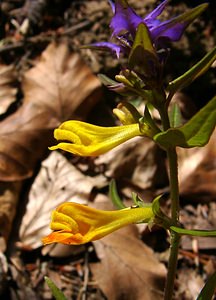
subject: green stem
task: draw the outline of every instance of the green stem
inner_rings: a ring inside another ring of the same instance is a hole
[[[170,193],[171,203],[171,213],[172,223],[177,226],[179,219],[179,192],[178,173],[177,154],[175,148],[168,148],[167,151],[167,155],[169,166]],[[171,231],[170,251],[170,255],[168,265],[168,271],[165,289],[165,295],[164,300],[171,300],[173,295],[175,278],[178,256],[178,251],[180,240],[180,236],[178,233]],[[166,130],[170,127],[169,119],[167,109],[165,106],[160,109],[160,113],[163,126],[163,129]]]
[[[180,240],[180,236],[177,234],[173,232],[171,232],[171,238],[170,253],[168,265],[168,272],[166,282],[164,298],[166,300],[171,300],[173,295],[175,278],[176,274],[177,263],[178,259],[178,252]]]
[[[170,123],[168,114],[167,110],[166,105],[162,104],[159,108],[158,106],[158,111],[159,111],[163,127],[164,131],[170,128]]]
[[[169,172],[170,188],[171,208],[171,216],[173,223],[173,224],[177,225],[179,218],[179,193],[178,174],[177,155],[176,150],[175,148],[171,148],[167,150],[167,156],[169,164]]]
[[[170,187],[171,209],[171,213],[172,223],[176,225],[178,224],[179,216],[179,193],[178,176],[177,157],[176,150],[175,148],[171,148],[167,150],[167,155],[169,163],[169,169]],[[170,251],[170,255],[168,265],[168,271],[165,289],[165,295],[164,299],[167,300],[171,300],[172,298],[174,288],[175,276],[177,265],[178,255],[178,251],[180,240],[180,236],[178,233],[174,232],[171,231]]]

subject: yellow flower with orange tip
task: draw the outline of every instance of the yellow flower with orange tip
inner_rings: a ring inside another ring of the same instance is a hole
[[[139,208],[126,208],[121,210],[111,211],[106,211],[100,210],[76,203],[66,202],[57,207],[55,211],[52,212],[52,216],[50,228],[54,231],[47,236],[43,238],[43,244],[58,243],[74,245],[82,244],[99,239],[124,226],[134,223],[146,223],[152,220],[153,214],[151,205]]]

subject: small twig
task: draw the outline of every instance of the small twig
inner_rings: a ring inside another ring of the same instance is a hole
[[[86,248],[86,250],[84,260],[84,276],[83,287],[82,300],[86,300],[87,299],[86,295],[87,297],[87,292],[89,277],[89,270],[88,261],[89,257],[88,248]]]
[[[6,45],[2,47],[0,47],[0,53],[2,53],[13,50],[21,48],[24,46],[24,42],[17,42],[17,43]]]
[[[179,252],[181,254],[185,257],[187,257],[194,260],[196,258],[198,258],[199,262],[203,264],[204,265],[206,265],[210,259],[209,257],[206,257],[197,253],[192,252],[180,249]]]
[[[93,23],[88,20],[85,20],[68,28],[61,34],[64,35],[70,34],[76,32],[76,31],[84,28],[87,27]]]

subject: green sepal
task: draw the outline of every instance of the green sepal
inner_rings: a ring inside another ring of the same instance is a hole
[[[161,147],[166,149],[170,147],[174,147],[177,146],[185,148],[201,147],[207,144],[214,129],[216,124],[216,96],[213,98],[184,125],[178,128],[171,128],[163,132],[157,134],[153,137],[154,141],[158,143]]]
[[[160,132],[160,130],[157,126],[152,118],[147,106],[146,104],[144,112],[144,116],[139,119],[139,124],[140,132],[141,132],[146,136],[150,138],[153,138],[156,134]]]
[[[213,296],[215,291],[216,285],[216,271],[214,274],[209,277],[207,281],[197,298],[197,300],[208,300],[212,299]]]
[[[181,235],[200,236],[198,237],[216,237],[216,230],[191,230],[179,227],[173,226],[171,226],[170,229],[175,232]]]
[[[164,195],[159,195],[153,200],[152,205],[152,210],[154,215],[154,219],[150,221],[150,227],[155,224],[160,226],[164,228],[165,229],[169,229],[172,224],[172,220],[162,212],[160,202],[163,196]]]
[[[132,198],[135,206],[137,207],[141,207],[141,208],[146,207],[150,207],[153,205],[150,203],[146,203],[136,194],[138,193],[132,192]]]
[[[55,284],[49,277],[45,276],[44,278],[52,293],[52,294],[56,300],[67,300],[67,299],[63,293]]]
[[[113,178],[110,182],[109,187],[109,196],[111,199],[113,203],[117,208],[118,209],[123,209],[127,207],[123,204],[123,203],[118,193],[116,183],[114,179]]]
[[[144,112],[144,117],[142,117],[139,121],[140,123],[144,122],[142,123],[147,123],[151,129],[154,135],[157,133],[161,132],[161,131],[157,126],[150,113],[148,108],[148,104],[147,106],[146,104]]]
[[[130,53],[128,62],[129,66],[129,68],[134,69],[134,66],[140,68],[138,69],[143,71],[146,76],[151,77],[156,75],[155,68],[159,66],[159,63],[157,55],[154,47],[153,46],[152,42],[148,28],[144,23],[140,23],[138,26],[133,45],[132,46]]]
[[[167,89],[167,90],[170,94],[167,98],[171,98],[174,93],[178,90],[182,89],[187,86],[191,84],[192,81],[199,77],[207,71],[215,60],[216,60],[216,47],[215,47],[208,53],[196,64],[187,71],[182,75],[169,83]]]

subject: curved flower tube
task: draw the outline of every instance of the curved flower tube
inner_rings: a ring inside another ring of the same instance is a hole
[[[145,132],[145,129],[141,131],[141,127],[139,123],[131,124],[122,126],[108,127],[103,127],[94,125],[79,121],[74,120],[70,120],[65,122],[61,124],[59,128],[55,129],[54,133],[54,137],[60,142],[55,146],[48,148],[51,150],[61,149],[72,153],[76,155],[85,156],[97,156],[107,152],[115,147],[132,138],[138,136],[144,135],[148,135],[147,130]]]
[[[52,212],[52,216],[50,228],[54,231],[42,239],[44,244],[57,243],[75,245],[82,244],[99,239],[126,225],[139,222],[148,223],[153,217],[152,207],[150,206],[139,208],[129,208],[113,211],[106,211],[100,210],[76,203],[67,202],[60,205],[56,210]]]

